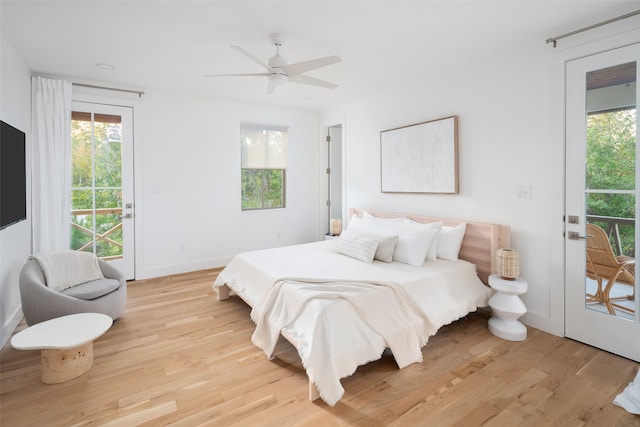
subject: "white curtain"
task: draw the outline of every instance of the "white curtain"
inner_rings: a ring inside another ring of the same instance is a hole
[[[52,250],[64,250],[70,248],[70,218],[71,158],[71,137],[70,133],[72,90],[72,84],[66,81],[41,77],[32,77],[33,102],[32,107],[32,142],[33,146],[32,177],[32,213],[33,247],[34,253]]]

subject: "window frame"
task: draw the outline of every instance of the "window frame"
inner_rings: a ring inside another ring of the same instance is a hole
[[[288,127],[255,124],[251,123],[241,123],[240,136],[241,159],[240,176],[240,203],[241,211],[254,211],[278,209],[284,209],[287,205],[287,167],[288,141]],[[250,161],[245,159],[245,153],[247,150],[245,144],[245,131],[274,132],[279,132],[285,135],[280,143],[285,155],[279,156],[275,164],[270,164],[268,142],[264,144],[265,151],[264,155],[255,167],[247,167],[246,163]],[[260,206],[256,207],[245,207],[245,171],[257,171],[261,175],[260,196]],[[271,200],[267,196],[269,192],[268,179],[266,175],[270,171],[280,171],[281,188],[280,192],[281,204],[270,206],[264,202]]]

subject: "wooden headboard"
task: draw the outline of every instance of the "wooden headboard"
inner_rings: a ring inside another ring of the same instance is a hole
[[[447,226],[455,226],[466,222],[466,229],[459,254],[459,258],[475,264],[477,269],[478,275],[483,282],[488,286],[488,276],[496,271],[496,251],[501,248],[510,248],[510,225],[504,225],[454,219],[430,217],[417,215],[350,208],[349,213],[349,219],[354,215],[361,217],[365,211],[374,216],[382,218],[392,218],[405,217],[418,222],[424,223],[441,222]]]

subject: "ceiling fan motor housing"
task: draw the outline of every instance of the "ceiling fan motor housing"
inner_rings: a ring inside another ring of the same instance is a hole
[[[280,74],[273,73],[268,75],[268,79],[270,84],[275,85],[282,85],[288,82],[288,77],[285,73]],[[276,71],[281,71],[277,69],[276,69]]]
[[[281,67],[287,65],[287,60],[283,57],[278,52],[272,57],[268,59],[268,64],[275,73],[270,73],[268,76],[269,82],[274,85],[281,85],[287,83],[288,79],[288,75],[286,73]]]
[[[268,65],[273,68],[278,68],[287,65],[287,60],[282,56],[278,53],[275,54],[277,55],[275,55],[268,60]]]

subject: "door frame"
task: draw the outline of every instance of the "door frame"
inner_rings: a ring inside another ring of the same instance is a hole
[[[322,178],[319,180],[320,186],[319,190],[320,198],[319,205],[321,214],[319,216],[319,237],[322,237],[327,231],[327,225],[329,221],[326,204],[327,198],[326,161],[327,157],[326,135],[327,137],[330,128],[341,126],[341,156],[342,164],[340,165],[342,182],[341,181],[342,192],[341,196],[342,210],[341,215],[343,230],[346,226],[348,221],[347,215],[348,209],[346,188],[347,190],[346,159],[346,120],[344,116],[334,118],[321,122],[321,141],[319,151],[319,171]]]
[[[551,239],[549,243],[549,282],[549,312],[546,321],[540,320],[540,328],[558,336],[565,336],[565,241],[564,237],[565,225],[563,218],[565,211],[565,155],[566,149],[565,126],[565,95],[566,91],[565,72],[566,62],[624,46],[640,42],[640,29],[635,28],[631,19],[616,24],[615,32],[605,28],[575,36],[559,42],[557,48],[546,47],[552,49],[551,74],[551,92],[555,97],[551,100],[550,115],[550,128],[556,142],[550,155],[550,170],[558,185],[550,189],[551,216],[549,223]]]
[[[134,246],[134,276],[126,280],[136,280],[139,273],[143,271],[143,255],[144,251],[143,232],[139,219],[143,218],[143,214],[144,204],[139,202],[143,193],[143,189],[139,177],[141,173],[142,145],[142,129],[140,117],[142,116],[143,108],[143,100],[139,95],[113,91],[77,86],[73,85],[72,101],[92,103],[121,107],[128,107],[132,109],[133,139],[133,193],[134,214],[133,218],[135,243]],[[104,95],[106,91],[109,95]]]
[[[580,220],[578,224],[571,224],[567,221],[566,229],[577,233],[584,238],[576,240],[565,239],[565,257],[570,257],[574,260],[565,264],[565,336],[575,339],[634,360],[640,360],[640,346],[629,339],[640,331],[637,314],[633,322],[587,307],[585,300],[586,265],[585,260],[586,241],[585,182],[584,172],[579,172],[583,167],[586,156],[586,139],[587,125],[585,108],[587,97],[585,89],[587,72],[630,62],[635,57],[636,66],[640,60],[640,43],[624,46],[572,61],[567,63],[566,144],[567,156],[565,156],[566,168],[566,215],[577,215]],[[636,222],[636,248],[637,244],[638,199],[636,200],[635,212]],[[633,141],[638,145],[638,131]],[[638,86],[634,87],[636,102]],[[638,195],[638,187],[633,192]]]

